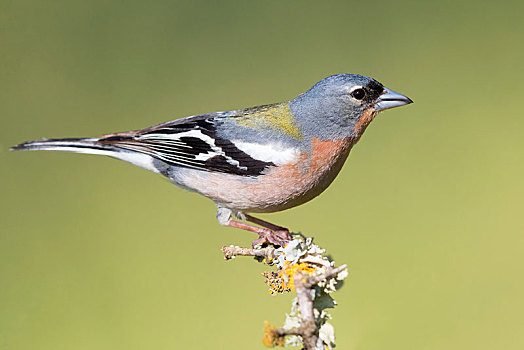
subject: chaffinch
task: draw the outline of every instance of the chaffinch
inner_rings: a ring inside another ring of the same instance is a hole
[[[247,214],[276,212],[302,204],[316,197],[329,186],[341,169],[351,149],[360,138],[368,125],[380,111],[412,103],[409,98],[386,88],[374,79],[354,74],[338,74],[323,79],[306,92],[290,101],[244,109],[206,114],[178,119],[141,130],[110,134],[97,138],[80,138],[52,139],[22,143],[11,150],[52,150],[105,155],[120,159],[167,177],[174,184],[185,189],[199,193],[213,200],[217,206],[217,219],[220,224],[257,233],[259,237],[252,245],[267,243],[282,246],[291,239],[288,229],[258,219]],[[249,221],[262,227],[250,225],[242,221]],[[233,220],[233,215],[241,221]]]

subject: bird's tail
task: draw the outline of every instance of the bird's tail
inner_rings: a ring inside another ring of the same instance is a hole
[[[11,148],[12,151],[28,150],[33,151],[37,150],[60,151],[67,151],[71,152],[92,154],[113,155],[115,151],[114,147],[106,144],[100,143],[98,138],[65,138],[63,139],[46,139],[35,141],[25,142]]]
[[[9,150],[16,151],[23,151],[27,150],[32,151],[38,150],[55,151],[66,151],[79,153],[104,155],[129,162],[135,165],[159,174],[158,168],[154,164],[153,158],[149,155],[139,150],[132,150],[121,147],[120,142],[130,138],[126,133],[107,135],[101,138],[75,138],[53,139],[48,139],[26,142],[13,147]]]

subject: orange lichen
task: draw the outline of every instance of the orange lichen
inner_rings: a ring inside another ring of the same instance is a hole
[[[270,325],[268,321],[264,321],[264,337],[262,341],[263,345],[269,348],[272,348],[276,346],[284,346],[285,342],[284,337],[280,336],[276,333],[276,327]]]

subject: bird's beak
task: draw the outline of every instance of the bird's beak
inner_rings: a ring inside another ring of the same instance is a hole
[[[413,103],[411,99],[401,94],[391,90],[384,88],[384,92],[379,97],[375,105],[375,111],[380,111]]]

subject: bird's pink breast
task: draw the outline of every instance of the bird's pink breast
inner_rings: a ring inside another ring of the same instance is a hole
[[[255,177],[246,177],[222,173],[200,171],[189,169],[182,169],[176,176],[176,182],[183,186],[196,191],[213,200],[229,208],[247,212],[274,212],[290,208],[304,203],[316,197],[328,187],[339,172],[348,155],[351,148],[355,141],[352,137],[343,139],[323,141],[318,139],[312,139],[311,153],[305,152],[299,155],[298,159],[289,164],[270,167],[266,174]]]

